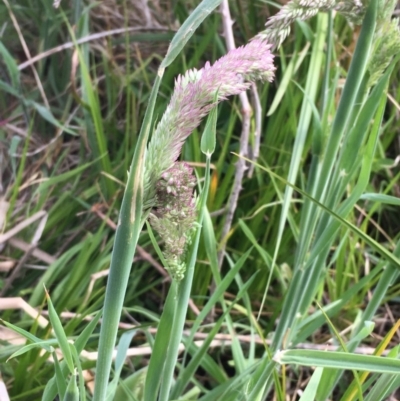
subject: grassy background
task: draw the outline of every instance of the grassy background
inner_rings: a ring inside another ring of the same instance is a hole
[[[97,4],[75,1],[70,9],[63,3],[65,15],[48,2],[23,0],[9,6],[7,2],[0,4],[1,48],[0,130],[2,179],[2,232],[6,233],[38,212],[43,212],[41,218],[30,224],[1,246],[3,297],[22,297],[32,306],[46,310],[43,283],[49,289],[52,301],[61,318],[66,335],[74,339],[88,323],[83,319],[101,309],[107,277],[96,274],[108,268],[125,180],[155,75],[174,32],[196,6],[195,2],[154,2],[146,15],[135,2],[111,0]],[[240,274],[224,293],[225,305],[216,304],[217,317],[257,271],[256,279],[250,283],[243,301],[229,311],[236,335],[241,335],[242,362],[233,346],[216,347],[203,356],[201,367],[191,376],[191,385],[181,392],[197,388],[203,395],[228,379],[237,375],[263,355],[264,347],[254,341],[254,328],[249,314],[257,315],[267,285],[268,289],[259,324],[266,339],[275,330],[289,286],[296,272],[296,261],[304,239],[305,197],[296,192],[290,204],[283,232],[279,232],[285,183],[256,165],[253,176],[245,178],[227,248],[228,257],[222,267],[222,277],[245,254],[247,258]],[[295,141],[302,119],[307,77],[313,66],[312,51],[313,35],[318,31],[317,18],[294,26],[292,33],[276,55],[277,74],[273,84],[259,87],[262,110],[262,141],[258,163],[286,180],[295,153],[300,150],[300,168],[295,184],[306,192],[319,182],[314,169],[315,157],[330,158],[325,134],[333,118],[359,32],[338,15],[332,26],[332,62],[326,71],[331,90],[328,96],[322,91],[323,73],[315,70],[314,80],[317,84],[315,106],[321,113],[306,127],[304,148],[300,149]],[[325,306],[346,298],[339,311],[330,316],[334,325],[346,340],[371,299],[371,293],[381,276],[379,272],[356,291],[351,291],[355,284],[377,267],[382,268],[385,260],[369,242],[342,225],[327,251],[316,285],[316,300]],[[134,337],[130,347],[151,343],[170,281],[159,265],[148,235],[145,229],[141,235],[126,295],[122,322],[142,328]],[[217,250],[224,217],[217,213],[226,205],[232,186],[239,142],[241,113],[238,99],[231,99],[219,108],[217,142],[208,205],[211,216],[212,247]],[[382,126],[366,192],[399,197],[399,69],[395,66],[388,89],[390,98],[384,110]],[[214,60],[227,53],[221,31],[221,16],[214,12],[199,28],[181,53],[164,74],[154,116],[159,119],[172,92],[175,77],[189,68],[200,68],[206,60]],[[0,350],[2,377],[13,400],[40,400],[45,385],[53,375],[54,367],[36,348],[7,362],[7,358],[20,346],[6,342]],[[345,218],[391,253],[399,239],[400,213],[398,205],[386,204],[381,200],[359,199]],[[258,1],[230,2],[237,45],[245,43],[259,32],[275,7]],[[200,244],[192,291],[193,306],[188,309],[188,328],[209,297],[212,279],[210,250],[204,238]],[[372,317],[376,323],[374,334],[364,341],[374,349],[399,316],[398,298],[400,287],[395,280],[382,295],[379,308]],[[284,370],[276,395],[280,399],[290,395],[296,400],[296,388],[304,388],[311,370],[304,368]],[[42,338],[51,336],[50,328],[41,326],[20,309],[3,310],[2,318]],[[193,133],[185,145],[182,159],[196,163],[198,176],[204,178],[204,161],[200,148],[200,131]],[[33,57],[73,40],[67,22],[71,25],[76,40],[93,35],[82,45],[79,65],[72,45],[23,68],[29,53]],[[295,342],[308,342],[316,347],[334,336],[331,327],[325,322],[304,332]],[[355,191],[360,171],[356,171],[339,193],[329,195],[326,205],[337,212],[341,203]],[[123,368],[122,377],[127,377],[148,364],[148,354],[133,357]],[[124,27],[134,28],[129,33],[108,35],[99,38],[94,35]],[[87,351],[97,351],[97,327],[86,347]],[[280,90],[284,92],[275,111],[266,117]],[[337,387],[337,394],[343,394],[349,379],[345,376]],[[319,126],[323,126],[320,153],[315,149]],[[315,241],[322,232],[320,225],[308,233]],[[224,321],[220,333],[233,333]],[[85,360],[84,368],[94,367],[94,361]],[[205,320],[203,331],[207,333],[212,327]],[[314,303],[307,313],[315,312],[318,307]],[[33,254],[33,249],[39,249],[46,254]],[[328,108],[322,108],[326,99],[331,102]],[[285,74],[291,77],[286,86]],[[276,251],[276,264],[271,262]]]

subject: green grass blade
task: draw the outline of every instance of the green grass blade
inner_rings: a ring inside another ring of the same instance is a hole
[[[174,318],[176,304],[177,288],[178,284],[172,280],[172,284],[168,293],[161,318],[158,325],[158,329],[153,347],[149,365],[147,371],[144,392],[144,401],[156,400],[159,387],[161,382],[165,364],[166,357],[171,336],[172,326],[171,322],[173,322]]]
[[[315,400],[316,395],[321,378],[322,377],[323,369],[319,367],[315,369],[314,373],[312,375],[310,380],[307,385],[299,400],[300,401],[304,401]]]
[[[214,153],[216,145],[216,127],[218,111],[218,107],[214,107],[211,111],[207,120],[205,129],[203,134],[201,138],[200,148],[203,153],[209,158]],[[218,95],[217,91],[214,98],[214,102],[216,102]]]
[[[117,353],[115,361],[115,372],[114,377],[108,388],[107,400],[112,401],[114,398],[117,388],[124,363],[126,359],[127,350],[128,350],[132,339],[138,331],[136,330],[131,330],[122,334],[117,349]]]
[[[60,366],[60,364],[58,360],[58,357],[56,352],[52,352],[55,370],[55,377],[57,388],[58,393],[56,395],[55,393],[53,399],[58,394],[58,395],[61,399],[64,397],[67,390],[66,378]],[[42,398],[45,399],[45,397]]]
[[[247,398],[247,399],[251,400],[255,400],[262,396],[266,394],[268,389],[272,382],[272,378],[273,378],[276,367],[276,363],[268,357],[264,356],[262,363],[257,369],[254,373],[249,379],[247,386],[246,386],[249,392]]]
[[[33,344],[29,344],[22,347],[17,351],[10,355],[8,359],[11,359],[24,354],[27,352],[31,351],[32,349],[39,348],[43,349],[50,353],[51,352],[53,352],[53,347],[57,347],[58,343],[58,341],[54,339],[54,340],[39,341]]]
[[[400,360],[391,358],[366,355],[354,354],[343,352],[332,352],[313,350],[286,350],[277,352],[274,356],[274,361],[280,364],[292,364],[304,366],[312,366],[345,370],[355,370],[381,373],[398,374],[400,369]]]
[[[74,169],[72,169],[66,172],[53,177],[51,177],[46,180],[40,184],[39,191],[43,191],[48,189],[48,188],[60,183],[70,180],[74,177],[79,177],[81,173],[85,171],[97,161],[98,160],[94,160],[94,161],[81,165],[78,167]]]
[[[400,206],[400,199],[396,197],[388,195],[375,193],[364,193],[359,199],[382,203],[385,204],[397,206]]]
[[[375,314],[381,304],[384,297],[387,293],[388,289],[392,284],[395,279],[399,276],[400,270],[390,263],[384,267],[383,273],[375,289],[372,297],[369,301],[358,323],[353,331],[356,335],[362,328],[363,322],[370,320],[373,320]],[[324,386],[320,387],[318,396],[318,400],[325,400],[331,391],[333,385],[339,378],[341,372],[337,371],[335,375],[328,374],[323,379]],[[358,346],[358,342],[352,341],[348,346],[349,350],[352,351]],[[396,249],[394,251],[394,256],[400,257],[400,242],[398,242]]]
[[[198,27],[211,12],[220,4],[222,0],[203,0],[190,15],[185,21],[182,25],[179,30],[175,35],[170,44],[168,51],[168,53],[161,64],[161,68],[165,68],[170,65],[175,58],[176,58],[195,31]]]
[[[75,376],[78,376],[79,384],[79,388],[80,389],[76,388],[75,392],[71,392],[71,394],[75,394],[78,396],[78,400],[81,401],[86,401],[85,379],[84,378],[83,374],[82,365],[76,349],[74,345],[75,344],[70,344],[71,353],[74,359],[76,367],[75,374]],[[76,377],[75,379],[75,386],[76,384]]]
[[[1,55],[8,70],[11,80],[12,84],[12,88],[17,89],[20,87],[20,73],[18,69],[17,62],[16,64],[15,59],[9,52],[2,42],[0,42],[0,55]]]
[[[74,136],[78,135],[77,134],[74,130],[63,125],[60,121],[55,118],[51,111],[44,106],[38,103],[31,100],[26,100],[25,102],[26,106],[30,107],[29,106],[34,108],[42,118],[61,130],[66,132]]]
[[[76,377],[73,373],[70,378],[70,380],[64,396],[63,401],[79,401],[79,392],[78,387],[76,381]]]
[[[70,345],[66,336],[61,322],[53,305],[49,295],[46,290],[46,296],[48,304],[49,316],[50,321],[56,337],[67,365],[69,369],[71,374],[73,374],[75,370],[74,365],[73,358],[71,352]]]
[[[78,355],[82,352],[98,323],[101,317],[101,312],[98,312],[89,323],[85,328],[79,335],[77,339],[75,340],[74,345],[77,351]]]
[[[116,232],[114,249],[112,255],[109,278],[107,285],[102,324],[100,333],[99,356],[96,367],[96,375],[94,397],[94,401],[104,401],[105,399],[112,359],[112,355],[116,339],[119,321],[133,258],[140,232],[142,228],[143,170],[143,163],[147,140],[150,130],[153,111],[156,98],[162,75],[161,72],[156,78],[150,98],[149,104],[135,151],[121,207],[118,227]]]
[[[43,348],[48,352],[52,352],[52,351],[51,347],[46,345],[47,344],[48,343],[35,336],[31,333],[8,322],[3,320],[1,320],[2,324],[3,324],[16,332],[35,344],[43,344],[40,346]],[[45,344],[44,348],[42,345]]]

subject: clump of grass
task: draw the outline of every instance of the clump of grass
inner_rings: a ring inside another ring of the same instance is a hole
[[[341,399],[384,400],[398,387],[398,348],[392,347],[396,324],[383,339],[368,348],[375,356],[356,355],[355,350],[364,352],[374,326],[367,322],[375,319],[383,300],[397,295],[390,285],[398,277],[399,249],[393,217],[385,227],[379,227],[385,213],[398,213],[394,192],[399,175],[385,159],[397,137],[388,128],[397,117],[389,116],[386,93],[399,44],[398,22],[390,20],[396,2],[289,2],[266,26],[275,47],[281,46],[276,88],[261,91],[264,116],[268,111],[271,93],[275,98],[264,123],[266,130],[254,177],[246,179],[228,242],[221,277],[217,255],[221,229],[220,217],[209,214],[224,206],[232,185],[233,165],[228,151],[236,149],[237,107],[220,106],[217,117],[216,103],[245,89],[258,78],[269,81],[274,70],[268,44],[258,39],[202,69],[192,70],[178,78],[172,99],[147,142],[154,125],[153,112],[157,98],[162,104],[161,79],[168,66],[167,82],[178,71],[173,61],[201,22],[206,26],[203,37],[217,45],[218,17],[205,19],[218,2],[204,1],[179,30],[156,76],[137,53],[134,72],[128,61],[125,78],[111,67],[119,63],[110,43],[99,56],[86,43],[75,49],[79,62],[72,65],[75,93],[64,92],[69,81],[45,79],[58,76],[52,62],[37,68],[51,109],[42,108],[36,89],[28,95],[25,89],[36,82],[19,73],[10,49],[1,50],[12,79],[1,83],[10,98],[19,100],[4,130],[9,137],[28,116],[31,137],[26,140],[21,163],[14,150],[8,154],[14,166],[9,193],[11,204],[8,225],[16,224],[22,209],[29,216],[31,209],[47,209],[49,217],[40,247],[61,250],[45,273],[35,270],[14,280],[7,295],[29,294],[31,306],[43,303],[43,282],[50,290],[51,332],[11,312],[3,318],[19,323],[11,327],[32,343],[17,351],[6,366],[5,377],[13,379],[13,394],[30,399],[48,400],[78,392],[86,399],[81,360],[96,372],[95,400],[105,399],[107,391],[118,399],[133,397],[146,401],[191,398],[205,400],[262,399],[274,394],[281,400],[295,389],[281,384],[288,377],[297,378],[292,365],[301,365],[311,381],[304,387],[302,399],[324,400],[341,391]],[[87,135],[96,158],[90,162],[76,139],[56,142],[54,160],[50,147],[46,147],[46,165],[36,162],[49,179],[36,181],[29,147],[40,129],[54,126],[63,133]],[[135,331],[122,334],[119,341],[113,380],[107,384],[122,310],[141,326],[153,351],[148,368],[134,360],[135,373],[122,365]],[[354,23],[364,21],[349,72],[340,67],[333,43],[334,18],[318,11],[340,11]],[[161,258],[173,279],[166,298],[161,298],[160,280],[154,284],[156,261],[138,243],[150,250],[154,236],[141,228],[148,217],[163,241]],[[296,18],[306,19],[318,13],[316,24],[302,25],[295,41],[283,42]],[[46,7],[46,16],[53,25],[52,31],[68,32],[58,11]],[[339,346],[320,353],[314,339],[322,332]],[[75,32],[78,40],[88,34],[89,20],[86,9]],[[222,332],[229,352],[217,351],[218,365],[209,350],[211,344],[218,346]],[[108,267],[113,250],[105,300],[99,272]],[[355,381],[343,392],[341,375],[346,370],[352,370]],[[184,332],[188,305],[195,303],[203,309],[190,311],[191,331]],[[123,189],[125,193],[115,237],[113,221]],[[125,134],[113,110],[122,97],[118,114],[127,116]],[[97,368],[83,352],[84,348],[99,351]],[[96,340],[97,324],[103,302],[104,310],[99,347]],[[248,48],[252,73],[240,68]],[[201,142],[197,130],[206,114],[210,113]],[[52,353],[57,375],[52,378],[46,358]],[[144,115],[140,137],[132,137],[132,129]],[[203,325],[206,318],[215,308],[218,312],[212,325]],[[38,242],[29,230],[23,233],[34,249]],[[52,347],[60,347],[66,357],[60,364]],[[374,187],[380,176],[385,175],[386,189]],[[208,294],[211,273],[217,285],[214,293]],[[180,340],[187,350],[177,365]],[[135,148],[126,186],[122,183],[133,152]],[[269,67],[267,76],[260,73],[260,60]],[[8,347],[2,352],[3,360],[17,350]],[[161,315],[152,302],[155,295],[163,308]],[[244,13],[236,13],[241,26],[246,26]],[[206,384],[199,381],[200,372],[207,371]],[[376,236],[370,221],[378,226],[382,237]],[[222,365],[226,362],[235,369],[228,374]],[[143,93],[154,79],[154,87],[149,95]],[[34,194],[28,206],[21,196]],[[126,46],[125,60],[130,60],[131,46]],[[278,378],[277,364],[287,365]],[[362,370],[375,373],[368,382]],[[153,320],[157,335],[146,327]],[[18,257],[10,247],[6,249],[7,256]],[[77,100],[82,102],[70,114],[71,106]],[[27,369],[38,373],[29,377],[23,374]],[[71,321],[65,310],[76,311]],[[211,157],[216,167],[210,177]],[[19,20],[21,9],[12,7]],[[182,149],[185,162],[177,161]],[[189,303],[191,293],[200,296]],[[195,48],[193,60],[200,60]],[[316,348],[302,352],[302,346]],[[387,350],[389,357],[377,357]],[[185,16],[185,7],[176,10]],[[38,349],[47,352],[41,358]],[[312,373],[306,366],[317,367]]]

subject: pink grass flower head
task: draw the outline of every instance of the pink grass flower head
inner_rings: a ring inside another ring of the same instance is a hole
[[[149,143],[147,153],[145,165],[145,184],[146,200],[150,200],[154,194],[155,184],[163,172],[170,168],[180,155],[183,144],[187,138],[216,104],[214,100],[216,93],[218,93],[217,103],[232,95],[236,95],[248,89],[255,80],[269,81],[273,80],[275,68],[273,64],[273,56],[270,51],[271,45],[260,39],[255,39],[245,46],[240,47],[231,51],[217,61],[211,66],[209,62],[200,70],[193,69],[176,79],[175,88],[170,102]]]
[[[156,185],[156,194],[157,200],[156,207],[150,215],[150,223],[164,241],[164,249],[163,254],[167,264],[166,268],[174,280],[179,281],[183,279],[186,268],[184,260],[184,256],[187,246],[190,242],[192,233],[196,219],[196,204],[193,192],[196,182],[192,168],[187,164],[183,162],[176,162],[172,167],[164,172]]]
[[[272,82],[274,74],[273,56],[270,51],[271,45],[261,39],[255,39],[245,46],[233,50],[218,60],[212,66],[209,62],[200,70],[189,70],[185,75],[177,77],[173,95],[167,108],[151,138],[146,154],[144,180],[144,206],[146,210],[156,207],[157,211],[150,220],[153,226],[159,233],[166,244],[170,236],[166,227],[171,227],[170,213],[161,216],[160,211],[164,209],[165,197],[163,191],[167,191],[168,185],[163,184],[161,189],[157,183],[161,180],[165,180],[165,173],[172,174],[172,180],[187,180],[187,168],[181,168],[176,161],[180,155],[184,142],[188,137],[199,125],[204,117],[221,101],[232,95],[236,95],[248,89],[252,83],[258,80]],[[183,223],[175,218],[174,225],[180,233],[187,233],[194,225],[196,214],[191,212],[191,224],[185,216]],[[177,248],[174,252],[168,251],[169,255],[174,254],[173,264],[182,264],[182,257],[181,246],[183,241],[176,240]],[[190,194],[191,201],[187,200],[186,206],[196,210],[192,188]],[[183,274],[176,275],[172,272],[172,276],[183,278]]]
[[[314,16],[320,11],[325,12],[333,10],[337,11],[344,15],[351,23],[361,24],[366,10],[366,0],[291,0],[279,9],[278,13],[269,18],[266,24],[266,29],[258,34],[256,38],[262,38],[272,44],[274,49],[280,46],[290,32],[290,27],[297,19],[306,20]],[[393,0],[384,0],[387,1],[395,1]]]

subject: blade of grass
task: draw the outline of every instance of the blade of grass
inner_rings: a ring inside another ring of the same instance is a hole
[[[83,374],[82,365],[78,355],[78,353],[74,345],[75,344],[70,344],[71,353],[73,357],[75,364],[76,368],[73,377],[74,375],[76,389],[73,390],[75,391],[71,391],[71,395],[74,394],[76,398],[77,401],[86,401],[85,380]],[[79,390],[76,383],[76,376],[78,377],[79,383]]]
[[[303,392],[299,400],[300,401],[305,401],[314,400],[317,392],[318,386],[320,382],[323,371],[323,369],[319,367],[315,369],[314,373],[312,374],[311,378]]]
[[[76,382],[76,378],[75,374],[72,374],[70,378],[69,383],[66,390],[65,395],[63,398],[63,401],[78,401],[80,400],[78,387]]]
[[[64,398],[65,394],[67,390],[66,377],[62,371],[60,365],[56,351],[52,353],[54,363],[55,371],[55,379],[57,384],[57,388],[58,394],[57,394],[61,399]]]
[[[151,94],[149,103],[133,158],[120,212],[119,222],[116,232],[114,249],[113,249],[109,276],[107,284],[99,346],[99,355],[96,367],[96,373],[94,397],[94,401],[104,401],[106,397],[106,391],[108,383],[114,345],[116,340],[118,325],[128,282],[133,257],[142,226],[143,170],[143,163],[147,140],[150,130],[153,111],[157,94],[163,73],[160,71],[155,81]]]
[[[400,360],[384,357],[346,353],[347,352],[333,352],[313,350],[286,350],[282,351],[278,351],[274,357],[274,361],[280,364],[292,364],[304,366],[311,366],[332,368],[342,370],[356,370],[383,373],[398,374],[400,367]]]
[[[179,30],[175,35],[170,44],[167,55],[162,62],[160,68],[165,68],[172,63],[181,51],[185,45],[194,33],[197,28],[212,11],[217,7],[218,7],[222,0],[203,0],[190,15],[185,21],[182,25]]]
[[[122,370],[126,357],[127,351],[131,342],[132,338],[134,337],[138,330],[129,330],[131,331],[124,332],[121,337],[117,349],[117,353],[115,361],[115,372],[114,377],[108,388],[107,400],[111,401],[114,399],[117,388]]]
[[[62,324],[52,303],[49,294],[45,288],[46,298],[48,303],[49,317],[50,321],[56,337],[60,346],[63,356],[69,369],[71,374],[73,374],[75,370],[73,360],[69,343],[64,331]]]
[[[47,342],[45,342],[31,333],[8,322],[1,319],[2,324],[10,328],[30,341],[31,341],[35,344],[41,344],[41,348],[42,347],[48,352],[52,352],[51,346],[50,345],[46,346]]]

